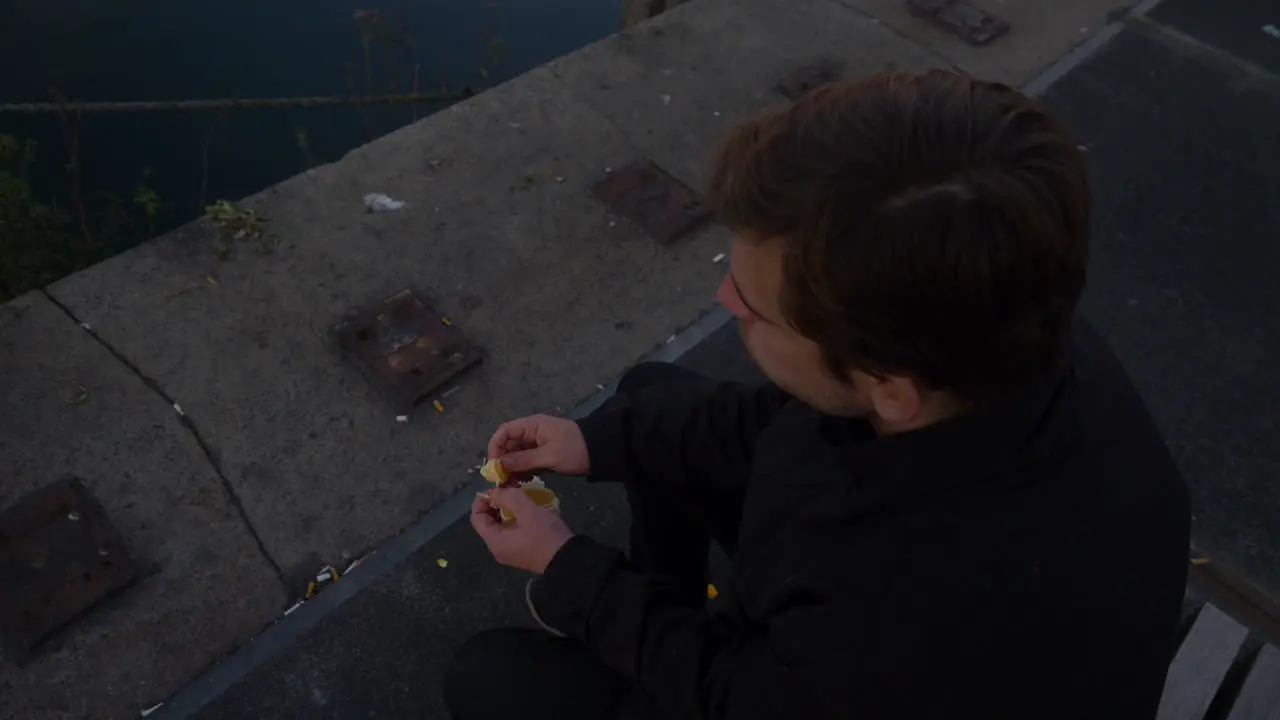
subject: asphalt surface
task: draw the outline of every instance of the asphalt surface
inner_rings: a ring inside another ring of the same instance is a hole
[[[1280,292],[1271,277],[1280,263],[1280,169],[1276,168],[1280,102],[1274,78],[1256,71],[1262,67],[1276,73],[1279,42],[1259,29],[1258,14],[1246,0],[1214,4],[1169,0],[1152,17],[1180,32],[1131,26],[1052,86],[1045,98],[1073,127],[1095,163],[1097,209],[1092,274],[1084,310],[1109,336],[1154,411],[1193,489],[1196,545],[1237,568],[1267,589],[1280,591],[1280,448],[1274,440],[1280,383],[1266,362],[1280,352],[1280,328],[1266,321],[1280,316]],[[452,651],[474,631],[497,625],[525,624],[521,574],[497,568],[463,520],[449,527],[406,560],[319,622],[303,639],[283,649],[197,715],[202,718],[443,718],[438,682]],[[548,477],[563,497],[564,516],[576,530],[622,545],[626,534],[626,511],[619,489]],[[747,379],[756,376],[728,326],[683,357],[681,363],[712,376]]]
[[[1150,406],[1192,488],[1195,545],[1216,559],[1228,563],[1273,594],[1280,590],[1280,443],[1276,442],[1280,381],[1271,364],[1280,353],[1280,289],[1273,276],[1280,263],[1280,92],[1277,78],[1259,73],[1223,52],[1170,33],[1141,27],[1127,30],[1050,89],[1046,97],[1088,147],[1095,174],[1096,222],[1089,287],[1083,308],[1109,337]],[[1212,27],[1209,38],[1266,36],[1245,11],[1230,13],[1230,5],[1245,7],[1247,1],[1208,5],[1173,0],[1164,8],[1190,32]],[[1203,26],[1192,20],[1193,4],[1205,18]],[[1222,16],[1238,18],[1234,26]]]

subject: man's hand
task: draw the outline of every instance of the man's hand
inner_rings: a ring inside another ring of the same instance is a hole
[[[471,523],[497,561],[501,564],[541,574],[561,547],[572,537],[573,533],[560,517],[536,504],[518,489],[500,488],[488,492],[489,501],[478,495],[472,506]],[[503,508],[516,518],[514,525],[504,526],[494,515],[493,506]]]
[[[531,472],[545,470],[572,476],[583,476],[589,473],[589,456],[583,435],[577,424],[570,420],[543,415],[534,415],[505,423],[498,428],[489,442],[488,457],[498,458],[507,473]]]

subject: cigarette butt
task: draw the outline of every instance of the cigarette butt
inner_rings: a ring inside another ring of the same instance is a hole
[[[443,325],[447,327],[452,327],[453,325],[452,321],[447,317],[442,316],[440,319]]]
[[[309,599],[315,595],[318,585],[313,581],[309,581],[306,590],[304,594],[304,599]]]
[[[1210,559],[1206,557],[1195,557],[1190,560],[1191,564],[1198,566],[1207,565],[1210,561]]]
[[[439,413],[444,413],[444,407],[439,400],[434,400],[432,404],[435,410]]]

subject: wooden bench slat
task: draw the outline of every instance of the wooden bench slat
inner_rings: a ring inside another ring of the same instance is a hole
[[[1156,720],[1202,720],[1221,683],[1248,634],[1248,630],[1212,605],[1205,605],[1178,651],[1169,670]]]
[[[1280,649],[1272,645],[1268,645],[1261,650],[1230,713],[1228,720],[1280,720]]]

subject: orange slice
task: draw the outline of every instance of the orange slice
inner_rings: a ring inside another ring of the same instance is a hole
[[[560,501],[554,492],[544,486],[521,486],[519,490],[541,507],[550,511],[556,515],[560,515]],[[502,523],[506,525],[513,524],[517,518],[504,509],[499,509],[499,517]]]
[[[487,481],[495,485],[500,486],[506,483],[509,478],[499,459],[495,458],[490,458],[480,469],[480,475]]]

